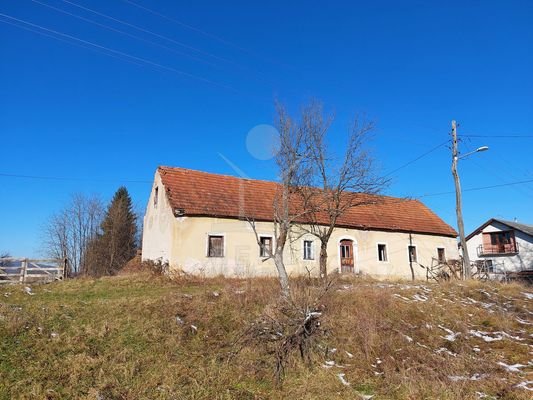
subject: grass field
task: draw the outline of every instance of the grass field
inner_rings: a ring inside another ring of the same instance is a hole
[[[318,338],[310,359],[304,363],[297,352],[290,358],[282,388],[275,385],[274,377],[275,358],[266,345],[242,340],[243,334],[265,311],[274,306],[278,288],[275,280],[178,279],[173,281],[143,273],[95,280],[82,279],[32,287],[31,295],[20,286],[0,286],[0,399],[356,399],[360,398],[389,399],[533,399],[533,289],[515,284],[452,283],[448,284],[377,282],[366,280],[339,280],[320,304],[323,335]],[[304,281],[296,281],[292,286],[300,295],[306,291]]]

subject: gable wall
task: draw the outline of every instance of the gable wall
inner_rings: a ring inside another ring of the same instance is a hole
[[[142,261],[151,260],[155,261],[160,260],[163,262],[170,262],[173,238],[173,233],[172,231],[175,218],[174,217],[163,186],[159,173],[156,173],[146,210],[143,223],[142,248]],[[156,208],[154,205],[154,196],[156,187],[158,187],[158,203]]]

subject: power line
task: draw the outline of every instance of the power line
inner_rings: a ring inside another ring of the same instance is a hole
[[[228,46],[232,47],[250,55],[254,56],[269,62],[286,67],[288,66],[271,59],[262,56],[248,49],[234,43],[217,35],[211,33],[177,19],[166,15],[162,13],[139,4],[129,0],[122,0],[122,1],[142,10],[179,25],[183,27],[215,40]]]
[[[122,0],[122,1],[142,10],[146,11],[152,14],[169,21],[179,25],[185,28],[196,32],[200,34],[240,50],[243,51],[248,51],[247,49],[243,48],[238,45],[231,42],[225,39],[196,27],[174,18],[169,17],[159,12],[129,0]]]
[[[47,7],[56,11],[73,17],[103,28],[129,37],[148,44],[159,47],[174,53],[208,65],[216,68],[223,69],[222,65],[214,63],[185,52],[177,50],[171,47],[144,38],[130,33],[93,20],[50,5],[37,0],[29,0],[42,6]],[[227,62],[238,68],[248,71],[256,76],[250,78],[262,82],[267,82],[271,84],[275,83],[274,81],[265,78],[261,73],[254,71],[247,67],[233,62],[229,60],[222,58],[222,60]]]
[[[93,47],[110,52],[116,55],[122,56],[136,61],[150,65],[150,66],[160,68],[184,76],[217,86],[231,91],[237,93],[237,90],[227,85],[216,82],[209,79],[198,76],[178,69],[154,62],[150,60],[132,55],[124,52],[107,47],[60,32],[11,16],[6,14],[0,13],[0,16],[52,33]],[[15,26],[20,27],[19,25],[11,24]],[[7,22],[1,20],[0,22]]]
[[[100,16],[111,20],[121,24],[143,32],[171,42],[178,45],[188,49],[213,58],[238,66],[242,68],[247,68],[241,66],[233,61],[216,55],[197,48],[176,40],[167,36],[163,35],[157,33],[139,26],[117,18],[113,17],[109,15],[84,6],[68,0],[61,0],[63,2]]]
[[[0,173],[0,176],[4,177],[25,179],[44,180],[71,181],[95,182],[110,183],[114,183],[118,182],[123,183],[152,183],[152,181],[144,180],[122,180],[118,179],[108,180],[95,179],[85,178],[75,178],[67,177],[47,176],[25,175],[18,174]]]
[[[218,65],[192,55],[175,49],[167,46],[144,38],[127,32],[119,29],[114,28],[108,25],[102,24],[96,21],[84,17],[77,14],[71,13],[67,11],[36,0],[30,0],[33,2],[40,5],[54,10],[60,13],[62,13],[106,29],[110,30],[140,41],[165,49],[172,52],[192,59],[212,66],[216,66]]]
[[[460,137],[479,138],[533,138],[533,135],[465,135],[461,134]]]
[[[383,176],[385,177],[389,176],[394,173],[410,165],[424,157],[435,151],[450,141],[446,140],[433,148],[422,154],[416,158],[406,163],[390,172]]]
[[[495,188],[529,183],[533,182],[533,179],[529,179],[531,180],[526,180],[506,183],[502,184],[487,186],[479,187],[464,189],[461,191],[465,192],[472,191],[476,191]],[[418,198],[426,197],[444,195],[450,194],[454,194],[457,192],[453,191],[449,191],[447,192],[442,192],[429,194],[425,194],[417,197],[420,197]]]
[[[74,42],[63,39],[59,37],[55,36],[24,26],[18,25],[12,22],[0,20],[0,22],[11,25],[18,28],[35,33],[42,36],[47,37],[75,46],[102,54],[111,57],[142,67],[142,64],[128,59],[123,58],[107,52],[101,51],[98,49]]]

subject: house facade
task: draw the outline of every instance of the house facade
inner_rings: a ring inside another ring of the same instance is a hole
[[[471,261],[475,263],[484,265],[490,273],[499,274],[511,272],[518,272],[526,270],[533,270],[533,225],[529,225],[516,222],[492,218],[480,226],[466,237],[468,251]]]
[[[274,182],[245,179],[179,168],[158,167],[144,218],[142,260],[158,260],[169,263],[171,269],[209,276],[223,275],[233,277],[276,276],[275,266],[258,245],[251,221],[255,224],[256,231],[263,246],[273,248],[276,240],[273,219],[273,204],[279,185]],[[411,267],[417,278],[424,279],[427,272],[420,266],[429,266],[437,259],[458,259],[456,232],[419,201],[375,195],[375,200],[349,210],[340,220],[328,244],[328,272],[358,273],[385,278],[411,278]],[[319,275],[319,244],[317,237],[299,232],[294,232],[290,245],[286,245],[284,257],[288,274],[293,275]]]

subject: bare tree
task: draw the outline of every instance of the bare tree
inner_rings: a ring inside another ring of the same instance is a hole
[[[333,115],[325,115],[322,104],[313,100],[302,112],[302,127],[305,143],[308,168],[311,172],[307,177],[307,181],[300,188],[301,201],[306,211],[303,223],[298,225],[299,229],[316,237],[320,242],[320,254],[319,261],[321,278],[326,278],[327,274],[328,243],[341,217],[351,209],[362,205],[373,204],[377,202],[377,197],[373,196],[381,191],[387,185],[387,180],[377,174],[373,159],[368,150],[367,144],[369,139],[369,135],[374,128],[374,124],[359,117],[355,117],[349,129],[344,155],[340,156],[329,150],[327,134],[334,119]]]
[[[295,123],[281,104],[277,103],[276,108],[277,112],[276,123],[280,141],[280,147],[276,157],[276,161],[280,181],[273,205],[273,213],[275,244],[271,249],[263,245],[258,234],[253,216],[247,217],[253,229],[258,245],[266,255],[266,259],[273,259],[276,267],[280,283],[282,297],[288,299],[290,296],[288,275],[285,267],[284,252],[291,239],[292,228],[302,217],[305,211],[298,203],[301,182],[305,181],[306,171],[305,141],[304,132],[300,124]]]
[[[8,263],[7,258],[8,260],[11,256],[9,252],[8,252],[5,251],[0,253],[0,269],[4,267],[8,266]]]
[[[99,229],[104,214],[104,210],[102,202],[97,196],[88,196],[81,194],[73,194],[67,206],[51,217],[44,227],[44,250],[48,257],[54,258],[67,259],[70,271],[68,272],[75,275],[82,271],[88,243],[95,237]]]

